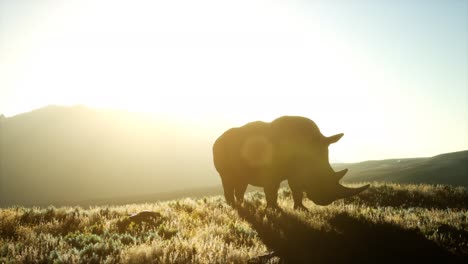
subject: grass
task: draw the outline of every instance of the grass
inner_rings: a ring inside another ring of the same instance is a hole
[[[468,256],[468,189],[464,187],[384,184],[374,183],[369,190],[354,197],[338,201],[326,207],[318,206],[309,201],[305,202],[310,211],[295,211],[289,189],[280,189],[279,197],[280,211],[265,208],[265,200],[262,192],[251,192],[246,195],[246,202],[235,209],[225,204],[223,197],[219,196],[120,206],[103,206],[86,209],[78,207],[61,207],[35,208],[13,207],[0,209],[0,263],[251,263],[303,263],[347,260],[356,258],[370,260],[383,256]],[[144,210],[159,212],[158,217],[145,221],[132,221],[130,215]]]

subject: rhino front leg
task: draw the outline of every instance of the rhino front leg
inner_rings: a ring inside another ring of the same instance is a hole
[[[234,198],[234,184],[229,180],[225,178],[222,178],[222,182],[224,191],[224,194],[226,201],[229,205],[233,205],[235,201]]]
[[[303,193],[302,189],[298,186],[297,187],[294,183],[288,182],[291,189],[294,202],[294,209],[301,210],[307,210],[307,209],[303,204]]]
[[[246,191],[248,183],[238,183],[235,187],[235,196],[238,203],[243,203],[245,191]]]
[[[266,185],[265,184],[264,190],[266,198],[267,203],[267,207],[274,208],[278,208],[277,200],[279,185],[279,183],[270,183]]]
[[[302,202],[303,200],[303,192],[301,191],[294,191],[292,192],[294,203],[294,209],[299,210],[308,210],[307,207],[304,206]]]

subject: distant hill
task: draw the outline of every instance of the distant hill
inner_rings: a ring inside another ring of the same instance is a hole
[[[132,196],[174,191],[189,188],[195,188],[220,184],[212,163],[211,151],[212,139],[207,136],[201,136],[188,125],[171,120],[160,119],[147,115],[115,110],[99,110],[81,106],[67,107],[49,106],[37,110],[0,120],[0,206],[17,204],[26,205],[57,203],[121,196]]]
[[[376,181],[381,182],[408,183],[418,183],[456,185],[468,186],[468,150],[464,151],[449,153],[426,158],[392,159],[384,160],[368,161],[357,163],[345,164],[347,163],[335,164],[333,167],[337,170],[345,168],[349,169],[347,175],[343,178],[344,182]]]
[[[459,186],[464,186],[468,187],[468,151],[463,151],[438,155],[433,157],[425,158],[393,159],[383,160],[367,161],[356,163],[345,163],[331,164],[336,171],[346,168],[350,169],[343,179],[343,183],[370,182],[404,183],[421,184],[437,184]],[[223,195],[222,185],[216,186],[188,189],[182,191],[166,192],[135,196],[119,197],[105,199],[80,201],[79,204],[84,206],[93,205],[134,203],[145,202],[149,202],[157,200],[167,200],[188,197],[200,197],[212,195]],[[260,190],[261,188],[250,186],[248,191]],[[283,182],[281,186],[287,186],[287,182]]]
[[[215,137],[221,133],[213,127],[203,129],[171,120],[117,110],[99,110],[81,106],[67,107],[49,106],[12,117],[0,118],[0,206],[21,205],[65,205],[78,203],[82,205],[139,202],[178,198],[187,196],[196,197],[222,193],[221,182],[213,166],[211,147]],[[414,183],[430,183],[468,186],[468,151],[440,155],[430,158],[398,159],[334,165],[335,169],[349,168],[350,170],[344,178],[344,182],[371,181],[380,181]]]

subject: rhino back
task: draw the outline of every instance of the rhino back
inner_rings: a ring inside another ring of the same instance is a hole
[[[270,123],[255,121],[247,124],[241,127],[232,128],[223,133],[215,142],[213,148],[213,156],[216,169],[222,174],[231,174],[237,171],[243,171],[251,169],[257,165],[256,161],[264,159],[268,150],[268,144],[270,141]]]
[[[323,136],[315,122],[307,118],[299,116],[282,116],[272,121],[271,126],[272,132],[272,136],[275,141],[294,141],[304,143],[310,142],[311,143],[318,144],[322,140]]]

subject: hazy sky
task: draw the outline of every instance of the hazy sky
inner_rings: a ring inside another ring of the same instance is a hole
[[[317,1],[261,1],[257,0],[169,1],[42,1],[0,0],[0,113],[10,116],[50,104],[66,105],[83,104],[96,107],[115,108],[149,112],[199,122],[210,138],[231,126],[254,120],[269,121],[278,116],[288,114],[308,116],[315,121],[326,135],[343,132],[346,136],[330,149],[333,160],[346,161],[400,157],[426,156],[468,148],[468,1],[461,0]]]

